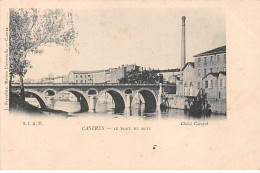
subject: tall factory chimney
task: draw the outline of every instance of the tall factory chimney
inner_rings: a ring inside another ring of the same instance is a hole
[[[181,46],[181,65],[180,69],[182,69],[186,63],[186,45],[185,30],[185,23],[186,17],[184,16],[182,16],[182,31]]]

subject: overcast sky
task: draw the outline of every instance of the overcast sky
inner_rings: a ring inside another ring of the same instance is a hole
[[[113,67],[117,67],[122,64],[135,64],[147,67],[163,69],[180,68],[181,38],[181,17],[186,15],[186,57],[187,61],[193,61],[193,55],[221,46],[226,45],[226,37],[225,12],[220,9],[190,9],[91,9],[76,11],[77,17],[75,21],[79,36],[77,41],[80,54],[76,54],[73,50],[70,51],[58,46],[53,45],[43,47],[45,52],[41,55],[33,55],[29,54],[28,58],[31,62],[33,68],[29,70],[25,78],[38,78],[45,77],[52,72],[55,76],[68,74],[72,70],[92,70],[107,69]]]

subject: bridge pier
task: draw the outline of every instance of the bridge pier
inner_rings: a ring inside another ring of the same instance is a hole
[[[89,112],[95,112],[96,103],[97,101],[96,96],[89,96],[89,104],[88,102],[89,106]]]
[[[45,97],[45,98],[47,102],[46,107],[50,109],[54,109],[54,106],[56,101],[54,97],[55,96],[49,96]]]
[[[132,97],[131,99],[131,94],[126,94],[125,97],[126,97],[125,108],[131,108],[131,101]]]
[[[125,108],[125,111],[124,112],[126,116],[131,116],[132,115],[131,108]]]
[[[157,107],[160,107],[161,104],[163,99],[162,100],[162,96],[163,90],[162,83],[160,83],[159,86],[158,99],[157,103]]]

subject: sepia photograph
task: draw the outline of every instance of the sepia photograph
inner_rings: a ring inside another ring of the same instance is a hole
[[[32,114],[53,115],[57,114],[71,117],[86,116],[108,116],[112,118],[126,116],[138,116],[146,118],[154,118],[160,116],[164,118],[218,118],[225,119],[226,115],[226,49],[225,14],[224,10],[214,9],[207,10],[203,9],[179,9],[175,10],[169,9],[120,9],[116,10],[106,9],[75,10],[71,9],[39,9],[35,8],[29,9],[19,8],[9,10],[9,52],[10,66],[9,70],[10,84],[10,111]]]

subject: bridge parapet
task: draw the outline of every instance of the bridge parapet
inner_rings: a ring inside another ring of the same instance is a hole
[[[24,83],[24,86],[157,86],[161,85],[159,83],[157,84],[127,84],[111,83],[92,83],[94,84],[88,83]],[[15,87],[20,86],[20,84],[18,83],[12,83],[12,86]],[[164,86],[172,86],[170,85],[174,86],[176,85],[170,84],[161,84]]]

